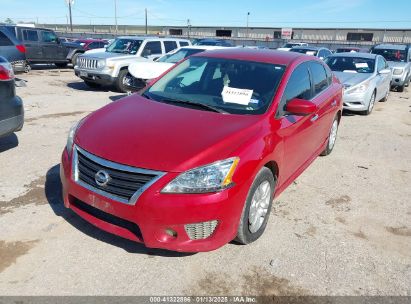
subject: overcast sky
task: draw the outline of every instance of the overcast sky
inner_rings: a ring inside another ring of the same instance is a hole
[[[128,0],[117,0],[119,24],[127,24],[140,25],[144,24],[144,8],[148,8],[149,25],[186,25],[188,18],[193,26],[207,25],[212,26],[246,26],[247,12],[250,12],[249,20],[250,26],[291,27],[327,27],[338,28],[342,27],[401,28],[411,28],[411,0],[405,0],[316,0],[291,0],[285,1],[269,0]],[[39,21],[39,23],[67,23],[68,8],[64,0],[0,0],[0,22],[10,17],[14,22],[25,21]],[[114,0],[75,0],[73,7],[73,22],[81,24],[114,24]]]

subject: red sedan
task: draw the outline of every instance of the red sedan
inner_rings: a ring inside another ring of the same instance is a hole
[[[108,105],[83,119],[71,129],[66,147],[62,156],[61,174],[65,206],[99,228],[128,239],[143,243],[148,247],[190,252],[214,250],[235,239],[240,243],[247,244],[257,240],[265,230],[274,196],[278,196],[294,180],[321,154],[327,156],[333,149],[342,112],[342,86],[323,62],[315,57],[291,52],[280,52],[267,50],[229,49],[202,53],[189,57],[144,89],[141,95],[134,95]]]

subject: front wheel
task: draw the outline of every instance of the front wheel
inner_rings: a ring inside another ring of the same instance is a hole
[[[375,103],[376,99],[376,92],[374,91],[370,99],[369,104],[367,110],[363,111],[364,116],[365,115],[368,115],[372,113]]]
[[[333,150],[337,138],[339,123],[338,114],[334,119],[331,127],[328,139],[326,148],[325,149],[321,154],[321,156],[326,156],[330,154]]]
[[[266,227],[268,220],[272,204],[275,185],[275,179],[271,171],[264,166],[258,173],[252,184],[245,203],[241,217],[237,233],[236,241],[242,244],[248,244],[257,240],[263,233]]]
[[[53,63],[57,66],[56,67],[60,68],[64,68],[67,67],[68,63]]]
[[[127,75],[129,74],[128,69],[122,69],[124,70],[120,70],[119,75],[118,73],[117,81],[115,85],[116,86],[116,90],[122,93],[126,93],[131,90],[129,90],[129,85]]]

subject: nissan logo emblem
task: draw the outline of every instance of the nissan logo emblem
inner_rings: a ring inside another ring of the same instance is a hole
[[[103,170],[99,170],[95,175],[95,180],[96,184],[102,187],[104,187],[108,184],[111,179],[110,175],[105,171]]]

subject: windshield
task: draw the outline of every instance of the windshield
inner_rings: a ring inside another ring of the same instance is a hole
[[[276,90],[285,70],[285,66],[271,64],[246,61],[217,58],[195,57],[190,57],[168,73],[159,80],[151,87],[142,94],[148,98],[160,101],[182,101],[209,106],[228,113],[237,114],[261,114],[265,112],[271,103]],[[185,106],[182,102],[180,106]]]
[[[292,48],[296,46],[299,46],[299,44],[293,43],[288,43],[286,44],[282,47],[287,48]]]
[[[368,58],[348,57],[334,57],[332,56],[325,59],[325,61],[328,65],[332,71],[342,72],[361,73],[373,73],[375,68],[375,59]]]
[[[128,54],[135,55],[138,51],[138,50],[142,43],[142,40],[126,39],[117,39],[111,43],[107,48],[106,50],[107,52],[116,53]]]
[[[391,49],[374,49],[372,52],[372,53],[381,55],[388,61],[405,62],[406,58],[406,54],[405,50]]]
[[[355,52],[359,52],[359,49],[354,49],[344,48],[342,49],[338,49],[337,48],[336,53],[344,53]]]
[[[158,61],[159,62],[173,63],[174,64],[180,61],[185,58],[197,53],[205,51],[201,49],[181,49],[175,53],[166,55],[166,56],[161,57]]]
[[[317,56],[318,51],[317,50],[303,49],[298,48],[294,48],[290,50],[293,52],[296,52],[308,55]]]

